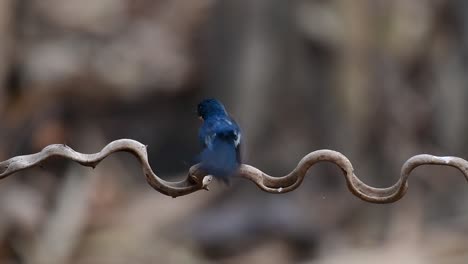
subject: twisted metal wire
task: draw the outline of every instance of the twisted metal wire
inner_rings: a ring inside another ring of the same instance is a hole
[[[244,164],[240,166],[238,176],[252,181],[262,190],[272,193],[284,193],[292,191],[299,187],[308,171],[314,164],[324,161],[334,163],[342,170],[349,189],[354,195],[365,201],[373,203],[392,203],[402,198],[408,189],[408,177],[415,168],[422,165],[439,165],[457,168],[465,177],[468,182],[468,161],[458,157],[447,156],[443,157],[424,154],[413,156],[403,164],[399,180],[393,185],[387,188],[376,188],[363,183],[354,173],[353,166],[346,156],[336,151],[323,149],[311,152],[302,159],[290,174],[280,177],[273,177],[252,166]],[[5,161],[0,162],[0,180],[19,171],[39,165],[46,160],[52,157],[60,157],[74,161],[84,166],[94,167],[105,158],[115,152],[128,152],[134,155],[139,161],[148,184],[158,191],[166,195],[174,197],[185,195],[203,189],[207,190],[212,178],[200,169],[199,165],[195,165],[190,168],[186,179],[178,182],[171,182],[163,180],[156,175],[149,164],[146,146],[137,141],[129,139],[121,139],[112,142],[105,146],[100,152],[92,154],[79,153],[66,145],[60,144],[49,145],[39,152],[34,154],[13,157]]]

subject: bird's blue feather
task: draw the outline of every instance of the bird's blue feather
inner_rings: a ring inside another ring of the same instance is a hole
[[[240,163],[240,146],[241,136],[240,129],[236,122],[228,115],[223,106],[219,101],[213,99],[209,99],[200,103],[198,107],[199,115],[203,118],[204,122],[199,131],[199,139],[203,149],[198,158],[202,167],[206,172],[227,183],[230,177],[235,174],[239,167]]]

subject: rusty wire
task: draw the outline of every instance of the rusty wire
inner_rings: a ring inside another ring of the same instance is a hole
[[[284,193],[292,191],[300,186],[310,167],[319,162],[325,161],[334,163],[342,169],[349,190],[356,196],[365,201],[373,203],[392,203],[402,198],[408,189],[408,177],[415,168],[422,165],[435,165],[450,166],[458,169],[468,181],[468,161],[458,157],[447,156],[443,157],[424,154],[413,156],[403,164],[399,180],[389,188],[376,188],[363,183],[354,173],[353,166],[346,156],[338,152],[324,149],[312,152],[305,156],[290,174],[280,177],[273,177],[252,166],[244,164],[239,169],[238,176],[252,181],[262,190],[272,193]],[[158,177],[153,171],[148,161],[146,146],[137,141],[129,139],[121,139],[112,142],[105,146],[100,152],[92,154],[84,154],[75,151],[67,145],[59,144],[49,145],[39,152],[34,154],[13,157],[5,161],[0,162],[0,180],[19,171],[39,165],[46,160],[52,157],[60,157],[74,161],[84,166],[94,167],[105,158],[115,152],[130,152],[139,160],[148,184],[158,191],[166,195],[174,197],[185,195],[203,189],[207,190],[212,178],[200,169],[197,164],[190,168],[186,179],[178,182],[168,182]]]

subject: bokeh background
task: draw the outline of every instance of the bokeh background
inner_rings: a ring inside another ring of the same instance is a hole
[[[356,172],[366,183],[384,188],[397,180],[401,164],[412,155],[423,153],[468,157],[468,124],[465,114],[468,109],[468,1],[458,0],[163,0],[1,0],[0,7],[0,159],[39,151],[48,144],[65,143],[82,152],[93,153],[114,139],[131,138],[148,145],[150,163],[157,174],[168,181],[183,178],[198,151],[196,105],[202,98],[215,97],[222,100],[243,129],[245,162],[278,176],[288,173],[306,153],[326,147],[342,152],[353,162]],[[174,199],[160,194],[147,185],[136,160],[130,154],[120,153],[107,158],[94,170],[63,160],[53,160],[43,166],[16,174],[0,182],[0,263],[76,264],[127,263],[311,263],[315,264],[342,263],[468,263],[468,185],[456,169],[431,166],[417,169],[411,179],[409,193],[400,201],[389,206],[364,203],[348,192],[339,169],[331,164],[319,164],[312,169],[302,186],[294,192],[280,195],[264,193],[245,180],[234,180],[230,187],[215,182],[209,190]]]

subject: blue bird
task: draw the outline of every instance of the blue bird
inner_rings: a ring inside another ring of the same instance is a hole
[[[199,103],[197,108],[199,116],[203,123],[199,131],[199,140],[203,149],[198,158],[202,169],[214,177],[223,181],[229,184],[229,178],[234,175],[237,171],[241,162],[240,154],[241,136],[240,128],[234,120],[227,113],[222,103],[215,99],[206,99]]]

